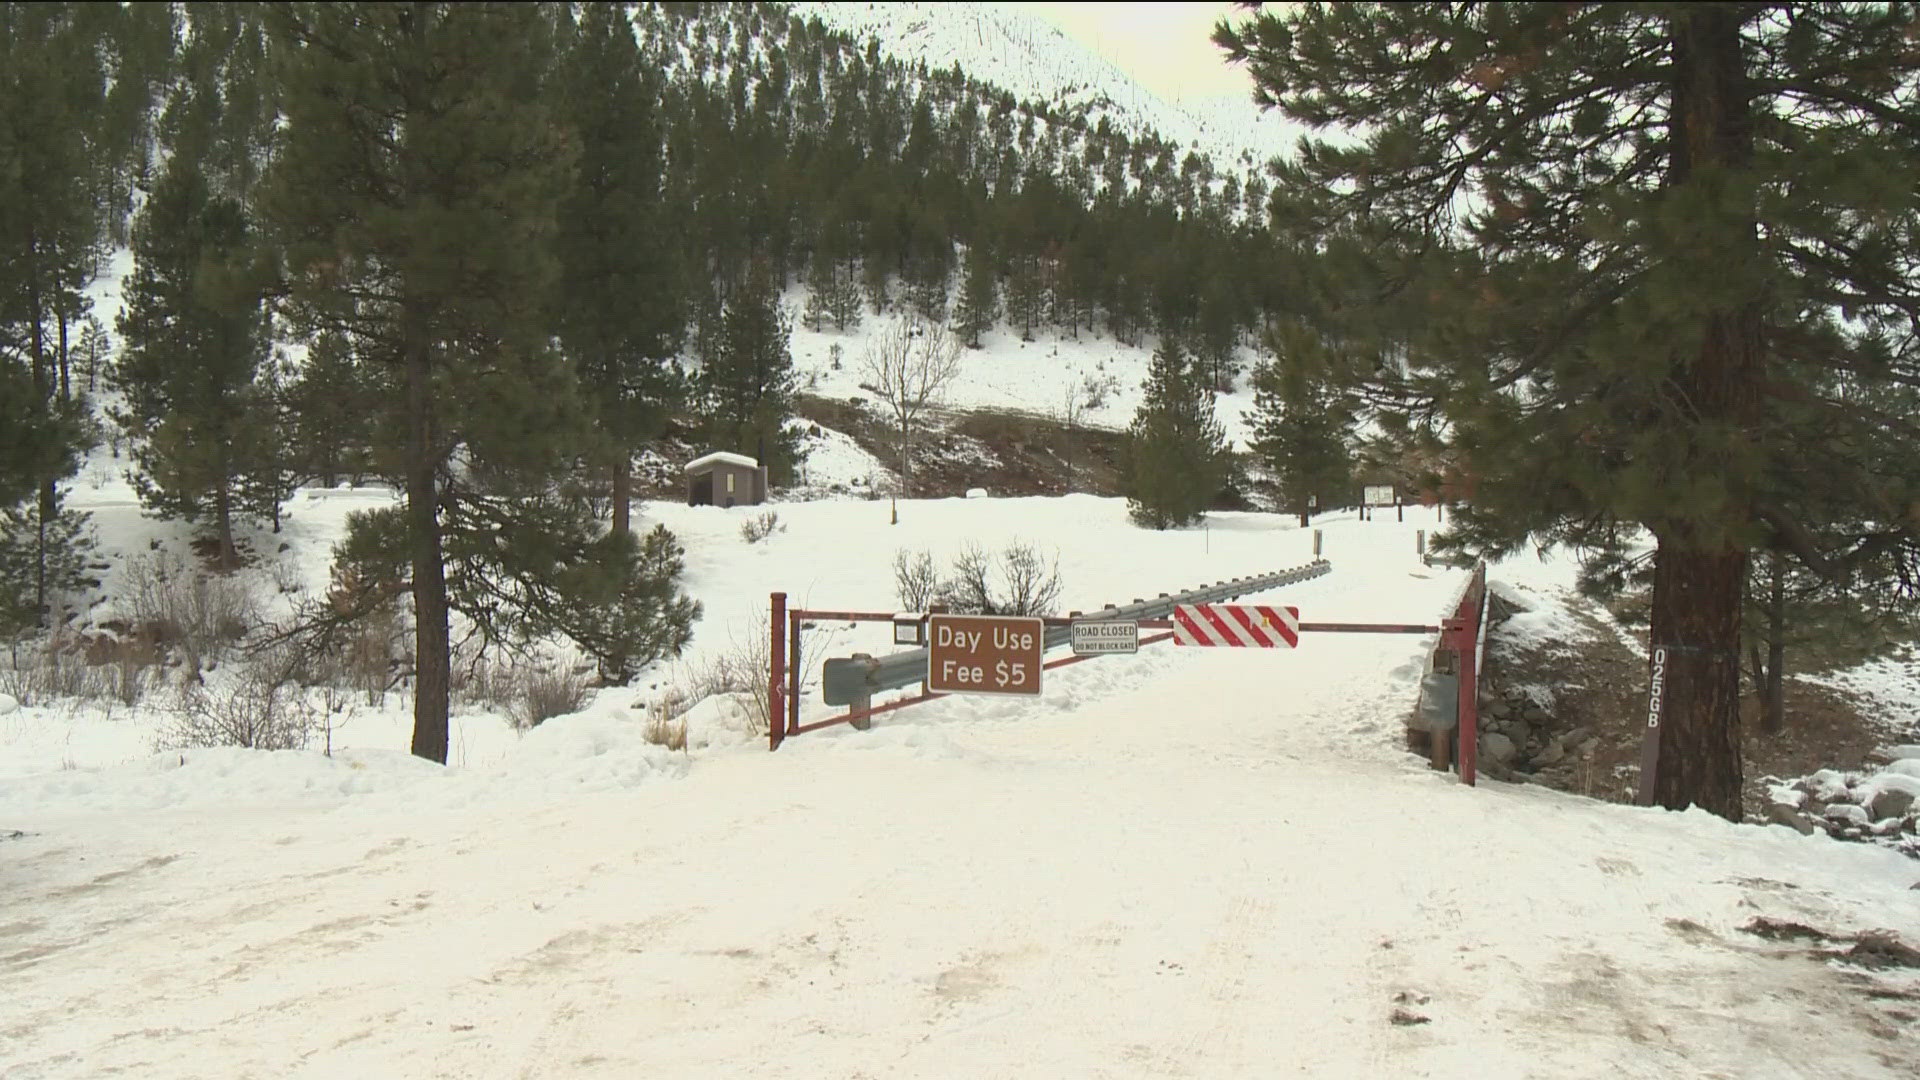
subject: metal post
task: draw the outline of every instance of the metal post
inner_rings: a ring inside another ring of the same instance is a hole
[[[1316,528],[1313,532],[1313,555],[1317,560],[1322,554],[1322,530]]]
[[[804,668],[802,660],[802,626],[800,616],[796,613],[789,613],[788,699],[787,734],[797,732],[801,693],[801,675]]]
[[[849,722],[854,729],[863,731],[871,729],[871,717],[868,713],[872,706],[871,695],[863,693],[851,705],[850,714],[852,718]],[[866,653],[853,653],[852,660],[872,660],[871,655]]]
[[[1416,531],[1416,556],[1424,559],[1426,549],[1426,530],[1422,529]]]
[[[784,736],[785,704],[783,697],[785,686],[784,662],[786,658],[786,593],[774,591],[771,595],[771,607],[768,703],[768,729],[769,751],[777,750]]]
[[[1668,647],[1649,640],[1650,675],[1647,719],[1643,732],[1640,772],[1637,780],[1636,803],[1641,806],[1655,806],[1655,790],[1658,774],[1666,676],[1670,655]]]

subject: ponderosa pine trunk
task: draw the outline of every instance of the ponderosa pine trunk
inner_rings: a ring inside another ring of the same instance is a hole
[[[36,402],[41,409],[49,409],[52,390],[43,324],[45,315],[38,271],[37,235],[30,230],[27,244],[30,255],[35,257],[28,269],[29,283],[30,348],[32,356],[33,380]],[[46,626],[48,610],[48,573],[47,529],[57,507],[56,477],[43,476],[38,495],[35,558],[35,618],[39,625]]]
[[[1740,731],[1740,627],[1748,553],[1725,533],[1709,534],[1687,519],[1687,507],[1677,507],[1671,520],[1648,522],[1657,539],[1654,574],[1651,645],[1666,655],[1665,683],[1652,802],[1673,810],[1696,805],[1731,820],[1741,819],[1743,782]],[[1734,261],[1737,273],[1759,257],[1754,213],[1725,210],[1725,201],[1738,196],[1739,174],[1752,158],[1751,97],[1740,35],[1741,10],[1731,6],[1699,5],[1673,16],[1672,190],[1709,215],[1700,235],[1715,247],[1687,255]],[[1675,358],[1671,391],[1681,416],[1707,440],[1728,431],[1753,430],[1762,373],[1762,308],[1754,297],[1704,313],[1698,348]],[[1698,451],[1686,455],[1673,486],[1718,469],[1737,520],[1750,496],[1732,463]]]
[[[438,508],[433,402],[431,344],[419,313],[406,311],[402,335],[407,386],[407,441],[405,470],[415,627],[415,683],[414,728],[410,750],[414,755],[443,764],[447,762],[450,679],[450,643],[449,610]]]
[[[1771,735],[1784,732],[1784,656],[1786,648],[1785,631],[1785,590],[1784,555],[1775,551],[1771,556],[1769,592],[1767,602],[1768,649],[1762,713],[1762,731]]]
[[[233,535],[232,518],[232,486],[230,481],[223,476],[219,482],[216,491],[217,565],[222,569],[229,570],[239,567],[240,561]],[[223,472],[225,467],[223,455]]]
[[[631,516],[632,470],[631,456],[621,449],[617,454],[613,467],[611,489],[612,515],[612,532],[616,535],[626,536],[631,530]]]

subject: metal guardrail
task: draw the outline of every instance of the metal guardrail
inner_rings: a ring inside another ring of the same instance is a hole
[[[898,689],[922,682],[927,678],[930,649],[924,647],[880,657],[833,658],[824,662],[821,681],[825,705],[846,706],[864,702],[877,692]],[[1320,559],[1300,567],[1259,576],[1235,579],[1149,600],[1137,600],[1125,606],[1113,605],[1074,616],[1075,621],[1145,620],[1171,617],[1175,605],[1217,602],[1323,576],[1331,571],[1330,561]],[[1045,649],[1050,650],[1070,642],[1070,625],[1050,626],[1045,633]]]

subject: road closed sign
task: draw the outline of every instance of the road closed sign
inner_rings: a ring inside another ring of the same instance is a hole
[[[1077,655],[1131,654],[1138,652],[1138,623],[1134,621],[1110,620],[1078,621],[1071,623],[1070,640],[1073,652]]]
[[[936,614],[928,618],[928,689],[935,692],[1037,695],[1041,693],[1041,676],[1044,648],[1044,624],[1040,618]]]

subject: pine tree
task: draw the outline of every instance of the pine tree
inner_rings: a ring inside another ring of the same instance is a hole
[[[802,322],[811,332],[820,333],[826,319],[830,316],[829,299],[835,287],[835,273],[832,260],[826,257],[817,244],[814,253],[809,263],[806,278],[808,296],[802,315]]]
[[[559,295],[560,342],[578,366],[581,385],[611,459],[613,531],[629,532],[633,452],[663,434],[669,418],[683,406],[687,390],[676,359],[685,323],[681,294],[682,262],[663,193],[665,172],[659,101],[662,91],[655,68],[642,60],[625,4],[587,3],[561,61],[558,83],[559,114],[570,124],[581,157],[571,190],[561,204],[559,220],[560,285]]]
[[[77,470],[81,451],[86,446],[84,415],[80,402],[48,402],[24,367],[0,353],[0,634],[10,635],[44,623],[55,598],[87,585],[88,530],[86,516],[64,508],[57,488],[50,504],[37,497],[46,476],[67,477]]]
[[[1250,419],[1254,437],[1249,448],[1277,479],[1281,503],[1298,515],[1300,526],[1307,527],[1314,510],[1328,507],[1331,496],[1349,490],[1353,481],[1353,430],[1356,419],[1350,406],[1317,370],[1310,357],[1301,355],[1316,348],[1309,334],[1295,332],[1277,336],[1273,343],[1281,357],[1254,369],[1255,402]]]
[[[0,390],[10,399],[0,404],[8,415],[4,470],[36,469],[27,489],[0,503],[6,509],[32,497],[37,505],[9,513],[6,536],[16,553],[25,542],[34,552],[26,567],[10,561],[8,587],[25,590],[27,608],[42,619],[60,585],[67,554],[60,548],[62,513],[58,484],[75,470],[85,442],[84,403],[73,397],[67,373],[69,325],[86,313],[82,287],[90,276],[108,214],[100,193],[115,185],[107,178],[127,163],[125,148],[111,145],[107,88],[107,64],[115,57],[120,10],[116,6],[63,3],[11,3],[0,6],[0,345]]]
[[[967,347],[977,349],[981,347],[981,335],[995,325],[998,315],[996,271],[992,254],[984,242],[977,241],[968,248],[965,264],[965,275],[960,296],[955,307],[954,318],[955,328],[965,340]]]
[[[359,519],[357,529],[391,543],[413,602],[416,666],[413,753],[435,761],[446,761],[450,647],[448,559],[456,521],[471,520],[483,507],[509,518],[508,510],[460,480],[492,474],[543,473],[569,457],[581,428],[568,373],[548,347],[554,214],[572,163],[543,104],[543,81],[551,62],[553,9],[537,5],[427,4],[403,5],[317,4],[271,10],[286,113],[281,150],[264,201],[286,250],[289,314],[304,331],[338,333],[364,361],[385,367],[395,392],[380,451],[404,484],[405,510]],[[466,469],[449,469],[457,447]]]
[[[1228,479],[1230,460],[1222,427],[1213,414],[1213,396],[1200,372],[1175,341],[1168,340],[1154,355],[1144,387],[1146,394],[1129,427],[1126,454],[1126,492],[1132,521],[1155,530],[1187,526],[1201,519]]]
[[[863,317],[863,297],[860,284],[855,271],[836,262],[831,265],[832,283],[827,300],[827,310],[834,320],[836,331],[842,332],[859,327]]]
[[[1776,547],[1826,577],[1868,572],[1910,598],[1920,587],[1920,522],[1898,508],[1920,505],[1919,423],[1886,405],[1886,392],[1920,378],[1910,333],[1920,296],[1903,240],[1920,229],[1920,129],[1908,98],[1920,61],[1913,53],[1908,5],[1418,5],[1300,5],[1216,30],[1215,40],[1254,71],[1259,97],[1298,120],[1368,132],[1364,143],[1312,146],[1277,170],[1273,217],[1292,243],[1326,255],[1325,289],[1338,301],[1315,317],[1330,335],[1370,345],[1378,361],[1362,378],[1408,417],[1434,416],[1477,494],[1454,517],[1459,543],[1496,555],[1539,540],[1580,544],[1639,525],[1655,536],[1651,643],[1668,657],[1655,773],[1640,780],[1643,799],[1741,817],[1740,699],[1741,605],[1751,550]]]
[[[90,394],[97,390],[98,375],[113,355],[113,339],[97,317],[90,314],[84,318],[79,336],[74,349],[75,358],[84,368],[87,380],[86,392]]]
[[[391,375],[369,359],[356,356],[345,334],[325,331],[311,341],[284,394],[291,425],[285,433],[295,475],[331,488],[343,477],[352,477],[356,483],[375,470],[370,449],[376,444],[375,418],[381,416],[395,389]]]
[[[138,217],[133,235],[135,262],[118,328],[124,347],[112,379],[125,404],[114,417],[133,438],[134,483],[144,505],[167,516],[211,521],[221,567],[238,566],[234,518],[278,519],[275,416],[261,375],[270,351],[265,311],[258,289],[247,284],[237,267],[254,241],[248,217],[236,200],[213,193],[201,164],[178,148]]]
[[[708,411],[711,446],[755,457],[775,477],[788,477],[800,459],[798,434],[790,427],[798,378],[793,368],[790,347],[791,329],[766,266],[758,263],[727,303],[721,316],[717,347],[706,357],[699,381]]]

